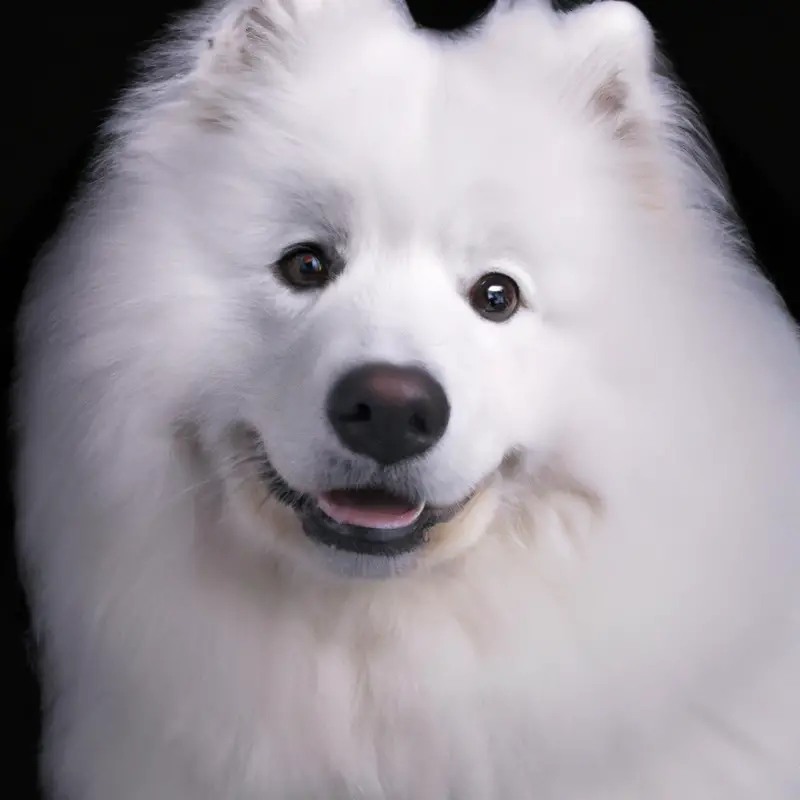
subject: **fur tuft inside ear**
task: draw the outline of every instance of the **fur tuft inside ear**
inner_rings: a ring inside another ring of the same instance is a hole
[[[583,7],[566,15],[565,24],[572,51],[579,60],[581,89],[585,92],[591,112],[600,118],[610,122],[615,136],[622,141],[632,141],[640,135],[644,126],[656,111],[652,90],[656,51],[653,30],[644,15],[630,3],[619,0],[606,0]]]

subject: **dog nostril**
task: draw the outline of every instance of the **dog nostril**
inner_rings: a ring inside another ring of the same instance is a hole
[[[429,433],[429,425],[424,418],[417,414],[412,414],[409,420],[409,428],[415,432],[415,433],[424,435]]]
[[[369,422],[372,417],[372,412],[370,406],[364,403],[358,403],[350,413],[341,414],[341,421],[345,423],[352,423]]]

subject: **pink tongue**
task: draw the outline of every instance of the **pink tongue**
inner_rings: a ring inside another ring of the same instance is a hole
[[[336,490],[320,495],[317,502],[320,509],[328,516],[337,522],[366,528],[385,529],[401,528],[412,524],[421,514],[424,504],[413,506],[408,501],[378,489],[365,489],[361,490]]]

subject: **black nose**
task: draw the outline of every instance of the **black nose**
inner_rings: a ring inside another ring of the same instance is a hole
[[[443,388],[429,373],[419,367],[399,366],[386,363],[375,363],[361,366],[346,373],[334,385],[328,397],[327,411],[330,422],[342,443],[353,452],[369,457],[384,465],[393,464],[426,452],[443,436],[449,420],[450,406]]]

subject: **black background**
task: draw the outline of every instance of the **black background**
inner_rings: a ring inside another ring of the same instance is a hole
[[[90,5],[80,0],[59,4],[49,1],[14,5],[13,19],[6,13],[0,57],[2,163],[0,171],[0,297],[3,311],[2,366],[5,386],[9,382],[13,320],[30,261],[56,224],[90,151],[94,132],[108,105],[130,74],[131,59],[176,11],[193,6],[188,0],[141,0]],[[700,105],[727,168],[739,210],[753,238],[759,259],[795,312],[800,308],[800,292],[793,279],[800,262],[789,236],[797,233],[800,211],[797,188],[800,177],[800,125],[797,121],[800,101],[800,20],[797,0],[638,0],[637,4],[649,15],[681,78]],[[13,558],[13,512],[7,480],[0,488],[2,650],[3,732],[0,756],[6,792],[17,800],[35,797],[35,761],[39,703],[26,642],[27,621]],[[482,0],[451,0],[446,7],[437,0],[415,0],[413,12],[424,24],[447,26],[467,17]],[[10,477],[10,447],[3,443],[1,470]],[[6,392],[0,412],[7,419]]]

